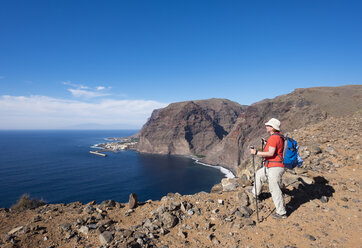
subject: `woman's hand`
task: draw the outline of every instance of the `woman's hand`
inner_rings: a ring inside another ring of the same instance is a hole
[[[257,152],[255,148],[254,149],[250,149],[250,151],[252,155],[256,155]]]

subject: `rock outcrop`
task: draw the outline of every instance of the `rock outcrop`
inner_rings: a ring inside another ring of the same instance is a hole
[[[272,117],[278,118],[282,123],[282,132],[289,132],[307,125],[320,122],[331,116],[343,116],[350,115],[362,109],[362,85],[349,85],[338,87],[323,87],[303,89],[297,89],[292,93],[271,99],[267,99],[249,106],[242,106],[236,103],[223,99],[214,99],[174,103],[163,109],[156,110],[140,132],[137,150],[142,152],[168,154],[191,155],[201,157],[203,162],[215,165],[221,165],[230,169],[235,172],[239,169],[244,167],[249,145],[256,145],[260,143],[260,137],[266,137],[264,123]]]

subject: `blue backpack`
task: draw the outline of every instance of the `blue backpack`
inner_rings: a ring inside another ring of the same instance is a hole
[[[302,165],[303,161],[298,152],[298,148],[297,141],[289,137],[281,135],[281,134],[276,133],[274,134],[278,135],[284,139],[284,143],[283,158],[281,158],[285,167],[289,169],[294,169],[295,167],[299,167]]]

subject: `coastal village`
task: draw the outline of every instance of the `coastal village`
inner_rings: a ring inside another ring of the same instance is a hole
[[[92,154],[103,156],[107,156],[103,152],[111,151],[112,152],[118,152],[123,150],[134,149],[138,142],[138,138],[129,137],[127,138],[110,138],[106,139],[114,142],[109,142],[98,144],[94,147],[100,148],[96,151],[90,151],[91,155]]]

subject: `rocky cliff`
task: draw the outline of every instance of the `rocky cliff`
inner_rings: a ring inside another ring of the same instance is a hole
[[[183,102],[170,104],[166,108],[154,111],[151,117],[139,133],[139,142],[137,150],[141,152],[170,154],[191,155],[203,155],[217,144],[228,135],[236,122],[239,115],[243,112],[245,107],[231,101],[223,99],[212,99],[208,100],[204,100]]]
[[[362,85],[349,85],[339,87],[322,87],[302,89],[297,89],[289,94],[279,96],[273,99],[267,99],[248,106],[243,106],[225,99],[215,99],[192,101],[171,104],[165,108],[155,111],[139,133],[140,140],[137,148],[140,152],[187,155],[202,157],[203,162],[215,165],[221,165],[237,172],[244,164],[249,145],[258,145],[261,137],[266,137],[264,123],[272,117],[278,118],[282,123],[282,132],[289,132],[307,125],[320,122],[330,116],[348,116],[362,109]]]

